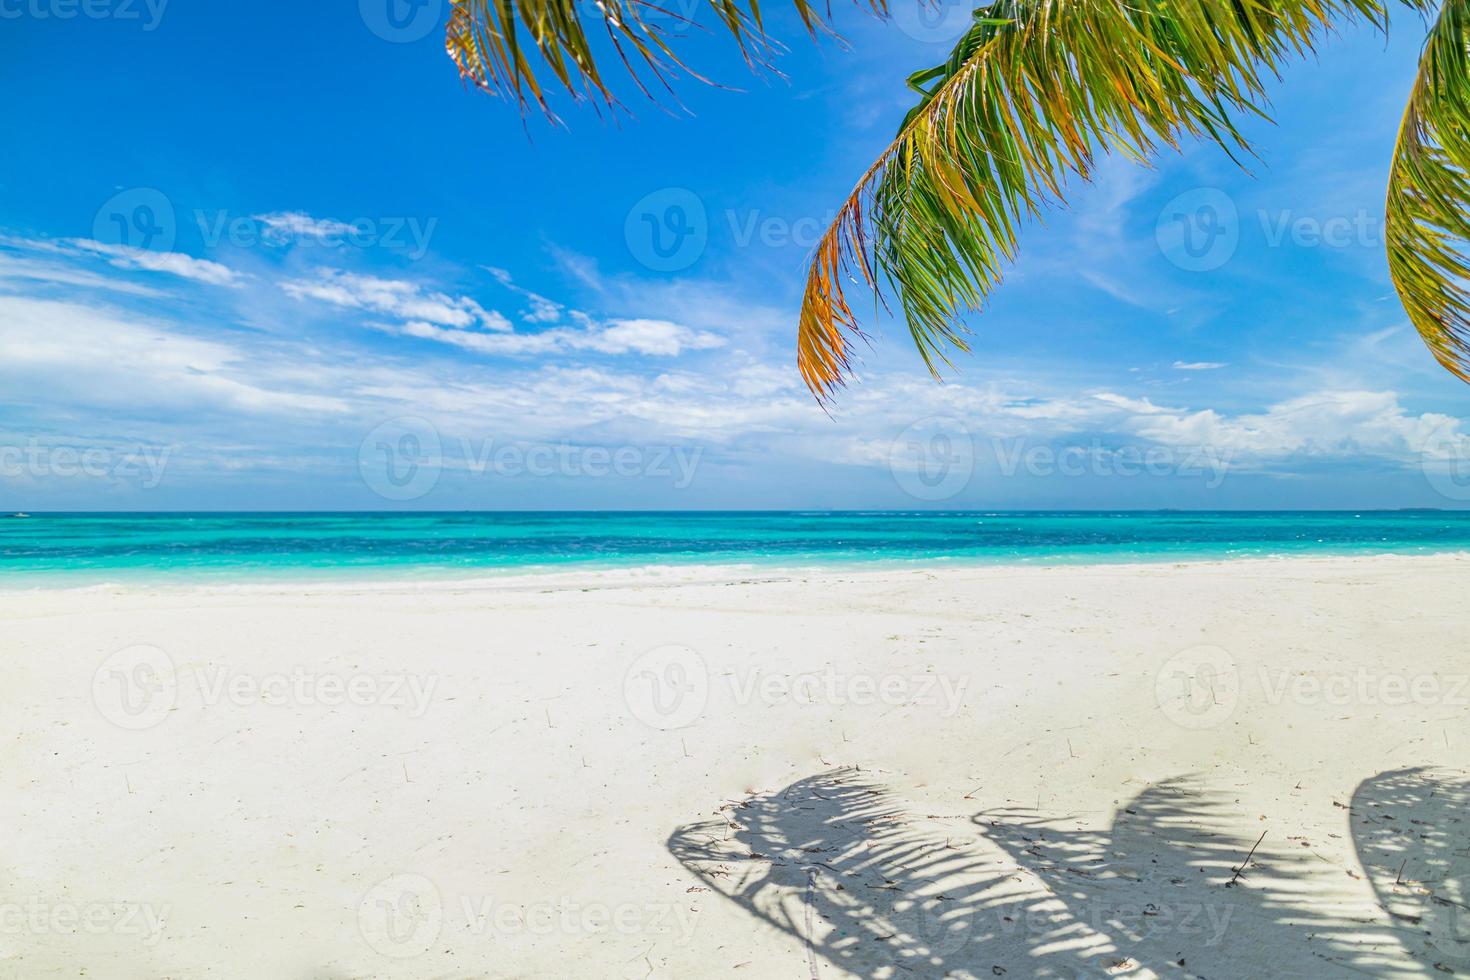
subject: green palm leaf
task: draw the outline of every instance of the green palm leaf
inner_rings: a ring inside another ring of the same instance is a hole
[[[648,77],[667,90],[670,72],[677,69],[706,82],[677,56],[672,44],[681,29],[692,25],[672,7],[671,0],[453,0],[445,45],[464,79],[485,90],[513,97],[523,110],[533,104],[549,114],[546,76],[575,100],[590,98],[609,104],[618,103],[613,88],[595,60],[593,38],[599,31],[606,35],[610,53],[645,94],[654,97],[644,80]],[[758,0],[702,0],[722,29],[732,35],[748,64],[768,68],[778,46],[765,32]],[[808,32],[828,31],[825,19],[812,0],[792,0]],[[886,13],[885,0],[868,0],[874,12]]]
[[[853,281],[896,298],[924,361],[935,374],[950,348],[966,349],[958,316],[981,305],[1016,250],[1018,226],[1048,203],[1060,202],[1069,177],[1088,178],[1097,152],[1116,149],[1142,161],[1160,144],[1175,145],[1183,136],[1210,138],[1230,151],[1249,149],[1231,120],[1239,112],[1260,112],[1265,80],[1288,58],[1309,51],[1334,20],[1354,16],[1385,28],[1385,2],[1375,0],[1004,0],[983,7],[946,62],[909,78],[921,97],[894,139],[857,185],[818,246],[808,276],[798,330],[798,366],[807,385],[821,399],[830,396],[850,373],[852,337],[861,335],[844,290]]]
[[[1389,0],[993,0],[976,10],[973,24],[944,63],[909,76],[919,99],[895,137],[857,184],[818,245],[809,269],[798,326],[798,368],[818,400],[829,398],[851,373],[852,342],[863,334],[845,293],[851,284],[872,290],[879,305],[894,297],[924,361],[936,376],[951,349],[967,349],[961,317],[981,306],[1016,253],[1020,226],[1048,205],[1061,204],[1070,178],[1088,179],[1097,154],[1116,150],[1142,162],[1159,147],[1192,137],[1215,141],[1233,156],[1250,150],[1232,120],[1241,113],[1261,113],[1265,84],[1288,58],[1307,53],[1339,19],[1359,19],[1386,30]],[[1444,0],[1403,119],[1390,177],[1386,219],[1389,271],[1410,318],[1440,363],[1463,379],[1470,380],[1470,0]],[[696,75],[674,53],[665,0],[453,0],[446,45],[465,80],[548,111],[546,85],[611,104],[617,101],[597,61],[589,32],[605,31],[613,55],[646,93],[646,74],[667,87],[670,68]],[[767,66],[776,46],[764,31],[758,0],[702,0],[752,65]],[[792,0],[809,32],[829,29],[813,0]],[[1396,0],[1427,15],[1438,0]],[[873,11],[886,14],[887,0],[867,0]]]
[[[1421,57],[1420,69],[1402,121],[1389,182],[1386,212],[1386,241],[1391,277],[1411,320],[1441,364],[1462,379],[1470,381],[1470,295],[1466,292],[1467,268],[1466,245],[1470,238],[1470,120],[1470,4],[1465,0],[1446,0]]]

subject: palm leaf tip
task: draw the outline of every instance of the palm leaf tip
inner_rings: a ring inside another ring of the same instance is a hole
[[[848,337],[858,329],[844,292],[844,268],[861,269],[861,285],[894,296],[926,366],[934,373],[951,349],[965,350],[961,315],[980,308],[1015,254],[1020,224],[1048,204],[1061,204],[1069,178],[1088,179],[1097,153],[1115,149],[1144,160],[1160,145],[1176,146],[1185,138],[1206,138],[1233,152],[1250,150],[1231,120],[1241,112],[1260,113],[1265,84],[1288,58],[1310,50],[1332,22],[1355,16],[1382,28],[1389,0],[1136,0],[997,0],[977,9],[974,22],[944,63],[911,76],[910,84],[920,97],[895,136],[854,188],[811,261],[798,328],[798,367],[817,398],[828,398],[849,374]],[[1421,9],[1426,0],[1405,0]]]
[[[679,58],[672,43],[681,31],[694,25],[700,10],[710,11],[710,21],[732,37],[746,62],[751,68],[774,70],[773,62],[782,47],[766,33],[759,0],[704,0],[687,15],[675,9],[670,0],[453,0],[446,35],[446,50],[464,80],[480,89],[513,98],[523,110],[534,104],[548,115],[547,82],[579,101],[590,98],[614,106],[618,101],[598,59],[616,62],[644,95],[655,98],[646,79],[672,94],[671,77],[679,71],[705,83],[709,81]],[[811,0],[791,0],[808,33],[831,32],[826,13]],[[886,0],[866,0],[875,13],[886,14]],[[599,53],[593,36],[605,33],[608,48]],[[669,21],[680,27],[671,32]]]
[[[1389,180],[1385,220],[1385,242],[1391,278],[1409,318],[1438,362],[1462,380],[1470,381],[1470,257],[1466,255],[1470,234],[1470,97],[1470,66],[1467,62],[1467,46],[1470,42],[1470,1],[1446,0],[1426,43],[1400,129]]]

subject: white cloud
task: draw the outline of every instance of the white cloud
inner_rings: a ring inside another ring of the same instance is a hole
[[[311,473],[326,465],[344,466],[352,479],[357,444],[377,422],[403,414],[430,418],[449,446],[464,438],[698,446],[772,470],[825,462],[881,469],[889,466],[894,439],[912,423],[934,416],[960,420],[983,453],[997,440],[1020,440],[1020,445],[1214,447],[1233,469],[1276,475],[1311,473],[1317,461],[1372,460],[1400,467],[1470,461],[1470,436],[1456,417],[1409,411],[1396,392],[1329,380],[1315,393],[1241,411],[1140,397],[1138,388],[1087,391],[1083,382],[1038,370],[1004,380],[937,385],[918,372],[877,372],[846,391],[829,418],[814,404],[789,360],[790,311],[739,303],[729,292],[687,284],[654,285],[640,293],[630,281],[608,280],[597,318],[566,306],[557,326],[519,330],[472,298],[417,282],[328,270],[279,284],[299,300],[362,313],[363,326],[429,343],[366,344],[268,331],[243,331],[228,321],[195,322],[171,307],[177,296],[152,292],[142,304],[82,263],[91,254],[71,246],[50,248],[45,262],[0,253],[0,279],[19,290],[34,282],[67,285],[69,293],[110,289],[109,302],[62,302],[0,294],[0,387],[19,408],[8,421],[15,426],[87,426],[98,434],[188,432],[213,469]],[[501,270],[490,270],[499,283],[528,296]],[[263,277],[252,282],[284,302]],[[691,352],[708,352],[688,362],[671,360]],[[1003,377],[993,362],[980,377]],[[846,480],[839,468],[828,488]]]
[[[1172,365],[1173,369],[1189,371],[1203,371],[1220,369],[1226,367],[1226,364],[1218,362],[1185,362],[1176,360]]]
[[[883,378],[886,398],[852,398],[833,440],[813,450],[823,459],[886,466],[893,432],[931,416],[952,419],[970,433],[980,451],[1014,439],[1028,444],[1090,447],[1127,446],[1138,451],[1154,445],[1187,453],[1202,450],[1234,469],[1269,473],[1299,473],[1314,463],[1373,459],[1406,469],[1435,464],[1470,464],[1470,438],[1459,419],[1436,413],[1413,414],[1403,407],[1396,392],[1333,389],[1278,402],[1259,412],[1228,414],[1212,408],[1196,409],[1158,405],[1148,399],[1106,392],[1077,396],[1026,398],[992,390],[950,386],[930,392],[901,379]],[[865,435],[881,431],[886,437]]]
[[[354,225],[333,219],[321,219],[302,212],[273,212],[253,216],[253,220],[260,222],[269,231],[281,237],[324,238],[337,238],[349,235],[354,233]]]
[[[93,289],[101,289],[138,296],[160,297],[166,295],[158,290],[142,285],[52,263],[0,253],[0,280],[24,280]]]
[[[1212,409],[1194,411],[1162,408],[1144,402],[1142,406],[1116,397],[1114,403],[1132,414],[1121,421],[1123,429],[1159,444],[1177,446],[1211,446],[1234,453],[1238,461],[1261,464],[1293,458],[1338,458],[1373,457],[1407,463],[1420,461],[1426,452],[1435,453],[1460,444],[1459,420],[1438,413],[1411,414],[1402,407],[1395,392],[1355,391],[1323,391],[1273,404],[1263,412],[1226,416]],[[1470,438],[1463,445],[1470,450]]]
[[[490,333],[446,328],[426,321],[410,321],[395,329],[404,335],[439,342],[490,355],[526,355],[573,351],[587,351],[616,355],[633,353],[649,356],[674,357],[686,351],[712,349],[724,345],[723,338],[708,332],[695,330],[669,321],[638,319],[634,320],[615,320],[605,325],[589,323],[580,329],[564,327],[529,333]]]
[[[0,364],[6,390],[35,402],[56,403],[69,415],[89,406],[110,410],[180,411],[210,407],[248,413],[341,412],[347,403],[336,395],[301,389],[303,380],[289,362],[274,364],[222,341],[195,337],[177,328],[139,320],[119,311],[67,302],[0,296],[0,346],[7,352]]]
[[[0,243],[19,251],[73,259],[96,256],[104,259],[115,268],[131,271],[159,272],[212,285],[239,285],[245,277],[225,265],[181,253],[151,250],[78,238],[55,240],[29,239],[0,234]],[[55,268],[34,261],[15,258],[6,262],[12,277],[62,282],[74,285],[97,285],[121,292],[157,294],[145,287],[134,284],[129,285],[101,279],[90,273],[74,269],[64,276]]]
[[[644,319],[613,320],[605,329],[573,338],[573,342],[583,342],[593,349],[613,354],[632,352],[655,356],[677,356],[685,350],[701,350],[721,347],[724,343],[723,338],[707,331],[697,331],[666,320]]]
[[[565,306],[539,294],[518,285],[508,271],[502,268],[490,266],[480,266],[487,272],[503,287],[524,297],[529,305],[529,309],[522,314],[521,318],[524,322],[536,324],[550,324],[560,322],[566,313]]]
[[[526,297],[531,308],[522,316],[525,321],[531,323],[554,323],[561,320],[564,310],[561,305],[535,293],[526,292]]]
[[[95,241],[88,239],[68,239],[67,243],[83,251],[105,257],[114,266],[121,269],[160,272],[213,285],[236,285],[244,277],[228,267],[210,260],[198,259],[182,253],[157,251]]]
[[[496,331],[510,331],[512,327],[508,320],[498,312],[485,310],[474,298],[427,290],[413,282],[387,279],[334,270],[320,270],[315,280],[289,280],[281,283],[281,288],[298,299],[312,299],[341,307],[365,310],[400,317],[407,321],[419,321],[461,329],[475,327]]]

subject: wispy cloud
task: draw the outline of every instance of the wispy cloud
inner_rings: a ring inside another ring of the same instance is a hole
[[[472,294],[417,274],[378,275],[327,267],[275,278],[266,267],[223,283],[196,276],[160,292],[149,267],[65,241],[25,253],[0,252],[1,389],[19,406],[6,422],[53,435],[84,431],[90,439],[178,444],[177,471],[310,482],[328,466],[354,480],[358,445],[383,420],[409,415],[428,419],[446,443],[485,439],[700,447],[772,487],[801,468],[826,467],[828,489],[858,480],[893,493],[894,445],[906,428],[927,419],[952,419],[978,448],[1011,439],[1023,446],[1213,448],[1236,472],[1268,477],[1311,475],[1323,466],[1370,460],[1381,469],[1403,470],[1470,457],[1470,441],[1459,418],[1411,409],[1399,392],[1347,383],[1324,385],[1311,396],[1259,400],[1254,407],[1223,409],[1198,382],[1166,402],[1034,367],[1008,374],[993,361],[941,387],[919,372],[879,366],[846,393],[830,418],[813,404],[792,368],[784,340],[790,314],[714,284],[593,276],[573,304],[525,290],[502,269]],[[257,305],[294,303],[319,305],[328,328],[270,332]],[[532,304],[517,325],[491,308],[507,298],[502,288]],[[1180,361],[1178,371],[1213,371],[1224,364]],[[546,321],[537,321],[534,297],[544,301]]]
[[[324,239],[341,237],[353,234],[354,226],[350,223],[328,218],[318,218],[302,212],[274,212],[254,215],[252,219],[259,222],[269,231],[286,238],[298,237]]]
[[[406,321],[421,322],[463,330],[472,327],[493,331],[511,331],[512,325],[502,314],[482,307],[475,299],[464,295],[454,296],[428,289],[415,282],[364,275],[323,268],[314,279],[284,280],[280,285],[288,294],[300,299],[311,299],[341,307],[370,311],[399,317]]]
[[[502,268],[486,266],[485,270],[491,274],[502,286],[520,295],[526,299],[529,308],[520,317],[527,323],[540,324],[550,324],[560,322],[567,312],[563,305],[518,285],[510,273]]]
[[[164,295],[160,290],[124,279],[102,275],[52,262],[18,256],[0,252],[0,280],[24,280],[36,283],[45,283],[110,291],[138,296],[158,297]]]
[[[206,409],[245,413],[344,412],[348,404],[340,395],[306,389],[300,371],[290,358],[278,358],[265,351],[250,351],[220,339],[199,337],[154,315],[146,320],[110,307],[0,295],[0,342],[7,354],[0,362],[0,373],[11,396],[53,406],[63,414],[75,416],[91,409],[154,418],[160,411],[185,412]]]
[[[143,249],[85,239],[68,239],[68,244],[82,251],[106,257],[111,264],[119,269],[140,270],[164,273],[213,285],[236,285],[242,280],[241,275],[228,267],[210,260],[195,258],[184,253]]]
[[[71,238],[55,240],[26,238],[12,235],[0,235],[0,244],[20,252],[74,259],[89,256],[101,258],[118,270],[157,272],[212,285],[232,286],[240,284],[245,277],[231,268],[210,260],[196,258],[180,252],[150,250],[80,238]],[[39,274],[44,268],[34,263],[23,265],[12,259],[11,271],[26,270],[26,278],[48,278],[52,281],[63,281],[54,274],[47,276]],[[108,287],[118,291],[139,292],[139,284],[125,285],[114,283]],[[75,279],[82,274],[73,269],[69,277]],[[93,275],[89,280],[94,284],[102,285]]]
[[[488,333],[446,328],[422,321],[411,321],[395,329],[402,335],[450,344],[480,353],[516,356],[571,351],[586,351],[613,355],[632,354],[660,357],[675,357],[687,351],[713,349],[724,345],[724,339],[710,332],[699,331],[668,321],[645,319],[614,320],[602,325],[589,323],[582,329],[562,327],[527,333]]]

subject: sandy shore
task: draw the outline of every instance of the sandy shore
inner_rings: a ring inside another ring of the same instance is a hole
[[[1140,976],[1232,978],[1470,975],[1470,653],[1466,638],[1470,559],[1444,558],[1286,559],[1214,564],[804,573],[510,580],[479,586],[38,592],[0,596],[0,977],[1007,977]]]

